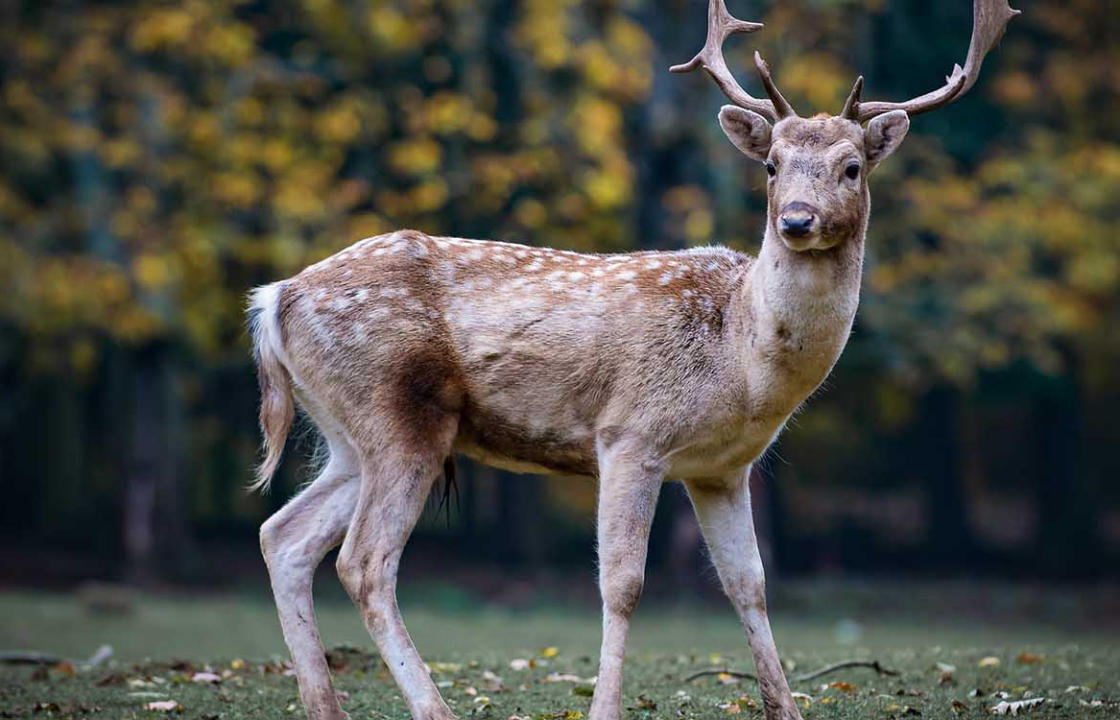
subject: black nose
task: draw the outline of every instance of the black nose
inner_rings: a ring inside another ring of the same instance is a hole
[[[811,232],[814,222],[814,216],[808,213],[796,212],[798,213],[785,214],[781,216],[780,220],[782,233],[794,237],[805,236]]]

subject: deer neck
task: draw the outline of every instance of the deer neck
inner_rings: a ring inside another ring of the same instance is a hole
[[[790,412],[826,377],[846,344],[858,304],[866,227],[865,223],[855,236],[827,250],[798,252],[789,249],[773,230],[768,229],[757,260],[741,290],[740,306],[745,310],[738,328],[741,335],[738,345],[741,365],[748,382],[749,394],[768,406],[767,411],[782,414]]]

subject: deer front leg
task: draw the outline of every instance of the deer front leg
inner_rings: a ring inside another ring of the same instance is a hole
[[[790,692],[774,642],[766,610],[764,572],[755,532],[750,501],[749,468],[745,471],[723,481],[690,481],[686,484],[713,561],[725,591],[733,604],[746,631],[755,664],[766,720],[802,720]]]
[[[600,587],[603,603],[603,634],[598,675],[589,720],[617,720],[620,715],[622,672],[629,622],[642,592],[649,535],[659,490],[663,477],[663,468],[641,452],[625,447],[620,440],[610,448],[600,447],[600,468],[597,525]]]

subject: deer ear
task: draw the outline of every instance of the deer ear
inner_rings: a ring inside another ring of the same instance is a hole
[[[865,150],[867,159],[872,167],[876,166],[897,149],[906,135],[909,128],[909,118],[905,110],[895,110],[875,117],[870,121],[865,132]]]
[[[759,161],[765,161],[769,153],[771,141],[771,126],[762,116],[752,111],[726,104],[721,109],[718,116],[721,127],[730,141],[747,156]]]

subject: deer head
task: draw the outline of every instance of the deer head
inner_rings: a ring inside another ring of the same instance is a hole
[[[862,102],[863,77],[858,77],[840,115],[801,118],[780,93],[765,62],[756,51],[754,62],[769,99],[756,98],[743,90],[728,70],[721,47],[731,34],[756,32],[763,24],[741,21],[730,15],[723,0],[709,0],[707,42],[690,62],[669,68],[673,72],[688,72],[702,66],[734,105],[724,105],[719,114],[719,123],[730,141],[746,155],[765,164],[768,175],[768,235],[776,236],[793,251],[824,250],[864,234],[869,209],[868,174],[898,147],[909,129],[909,117],[935,109],[962,97],[976,82],[984,56],[998,43],[1010,19],[1020,13],[1003,0],[974,0],[974,25],[965,67],[956,64],[941,88],[904,102]]]

